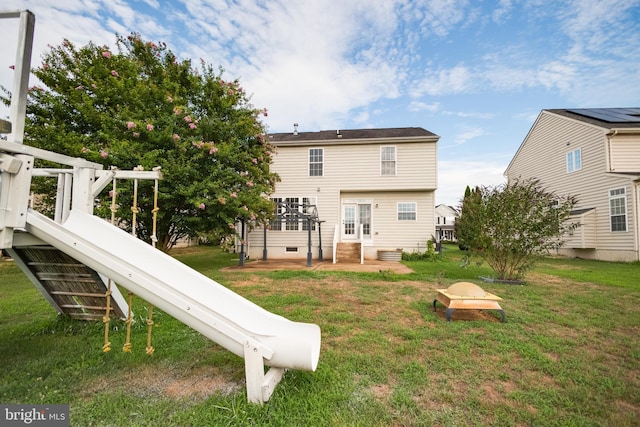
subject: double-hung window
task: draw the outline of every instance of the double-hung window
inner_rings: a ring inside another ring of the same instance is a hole
[[[309,176],[323,176],[323,148],[309,148]]]
[[[609,200],[610,222],[610,228],[612,232],[623,232],[627,231],[627,219],[626,208],[627,202],[626,195],[626,191],[624,187],[618,188],[609,190]]]
[[[399,202],[397,205],[397,217],[398,221],[415,221],[417,218],[417,204],[414,202]]]
[[[382,146],[380,154],[381,163],[380,168],[382,176],[392,176],[396,175],[396,146]]]
[[[566,157],[566,162],[567,172],[569,173],[583,169],[582,168],[581,149],[579,148],[574,150],[567,152]]]

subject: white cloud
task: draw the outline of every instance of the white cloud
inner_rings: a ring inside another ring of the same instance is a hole
[[[414,84],[411,95],[414,97],[419,97],[425,95],[437,96],[441,95],[456,94],[472,89],[472,73],[468,68],[462,65],[459,65],[454,67],[446,69],[434,70],[427,69],[421,79]]]
[[[545,87],[552,89],[556,88],[562,91],[569,91],[573,88],[573,84],[576,80],[578,73],[575,66],[565,62],[557,61],[553,61],[542,65],[536,74],[537,82]]]
[[[480,128],[469,128],[455,135],[452,143],[446,144],[441,143],[440,148],[442,150],[465,144],[471,140],[487,135],[487,133],[484,129]]]
[[[456,112],[450,111],[443,111],[443,114],[447,115],[451,115],[464,118],[474,118],[486,120],[487,119],[491,119],[495,117],[495,113],[488,113],[460,111]]]
[[[465,0],[418,0],[413,2],[408,2],[415,16],[421,18],[420,22],[420,26],[423,32],[427,34],[431,33],[440,37],[444,37],[452,31],[464,21],[468,2]]]
[[[142,0],[143,2],[147,4],[151,7],[155,9],[161,8],[160,7],[160,5],[158,1],[156,0]]]
[[[417,101],[411,101],[408,107],[407,106],[408,111],[413,112],[427,111],[432,112],[437,112],[440,108],[440,103],[436,102],[429,104],[423,102]]]
[[[545,3],[527,5],[533,19],[556,21],[557,32],[542,36],[533,43],[508,43],[496,51],[484,56],[484,64],[480,79],[486,81],[492,89],[501,91],[524,90],[538,87],[557,91],[575,102],[602,103],[603,93],[599,88],[607,88],[611,98],[611,89],[623,85],[625,81],[637,81],[637,65],[640,60],[640,29],[631,9],[640,7],[639,0],[613,0],[604,2],[599,0],[575,0],[570,2],[549,4]],[[640,91],[631,86],[628,90],[618,90],[614,97],[632,101]]]
[[[471,140],[487,134],[485,130],[481,128],[473,128],[461,133],[456,136],[455,141],[455,145],[461,145],[466,143]]]
[[[620,42],[610,38],[614,33],[610,31],[612,26],[618,26],[626,20],[637,23],[633,16],[628,13],[630,9],[639,7],[637,0],[609,0],[605,1],[595,0],[573,0],[568,5],[561,17],[564,30],[576,42],[593,51],[597,51],[603,48],[608,49],[612,42]]]
[[[366,111],[362,111],[355,116],[353,120],[355,123],[364,124],[368,123],[370,116],[368,112]]]
[[[208,62],[219,62],[230,76],[240,77],[243,85],[253,94],[252,101],[256,106],[269,108],[270,114],[266,121],[273,132],[290,128],[293,121],[305,123],[309,130],[325,126],[338,127],[346,115],[383,97],[392,98],[399,95],[401,71],[386,51],[394,43],[392,35],[396,25],[393,2],[385,2],[373,7],[366,1],[340,1],[318,2],[313,0],[287,1],[274,1],[263,6],[250,2],[210,2],[200,0],[184,2],[189,14],[188,33],[185,37],[186,56],[207,58]],[[190,44],[186,44],[187,37],[195,41]]]
[[[497,23],[501,23],[505,21],[509,15],[513,7],[511,0],[500,0],[499,5],[492,13],[492,20]]]
[[[107,28],[115,34],[125,35],[128,34],[128,29],[124,25],[119,22],[112,19],[108,19],[106,22],[106,28]]]

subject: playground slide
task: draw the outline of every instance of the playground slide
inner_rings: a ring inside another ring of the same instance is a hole
[[[240,357],[245,357],[245,347],[249,342],[258,347],[263,356],[265,365],[273,367],[314,371],[318,364],[321,337],[320,328],[314,324],[294,322],[264,309],[153,247],[107,222],[90,214],[72,211],[65,223],[59,224],[34,211],[28,210],[26,231],[80,261],[179,320]]]

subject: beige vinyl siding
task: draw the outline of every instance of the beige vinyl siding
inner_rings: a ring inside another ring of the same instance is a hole
[[[637,135],[620,135],[618,136],[612,137],[609,143],[610,149],[610,171],[620,173],[640,173],[640,140]]]
[[[396,143],[392,144],[330,145],[324,146],[324,176],[308,176],[308,147],[300,146],[279,148],[279,153],[273,158],[272,169],[280,175],[281,181],[277,186],[277,192],[282,193],[284,187],[290,191],[324,188],[328,190],[341,188],[355,190],[384,189],[435,189],[437,171],[435,158],[436,154],[436,144],[432,143],[423,144],[413,143]],[[395,176],[382,176],[380,172],[380,146],[396,145],[397,172]]]
[[[632,213],[632,192],[631,179],[623,176],[607,173],[607,135],[608,130],[554,114],[543,110],[506,171],[508,180],[531,177],[540,179],[544,186],[558,194],[576,196],[578,201],[575,209],[594,208],[598,251],[635,251],[635,219]],[[609,202],[609,189],[625,187],[627,192],[627,202],[628,228],[627,232],[610,233]],[[571,173],[567,173],[566,164],[566,152],[581,148],[582,169]]]
[[[596,210],[591,210],[583,214],[570,218],[570,222],[578,222],[582,225],[569,233],[563,236],[564,247],[568,249],[595,249],[597,246],[596,223],[597,225]]]

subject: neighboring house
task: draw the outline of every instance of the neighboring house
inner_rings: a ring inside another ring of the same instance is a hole
[[[269,135],[269,142],[277,148],[271,169],[281,177],[271,198],[280,203],[280,220],[272,222],[266,233],[261,227],[249,233],[247,239],[247,255],[251,258],[263,258],[264,241],[266,236],[267,258],[307,258],[308,238],[312,237],[312,259],[318,259],[321,238],[323,260],[332,260],[339,244],[355,243],[358,258],[361,252],[364,259],[377,259],[379,249],[401,249],[406,252],[425,251],[427,242],[435,233],[434,209],[437,180],[437,159],[436,152],[438,136],[422,128],[401,128],[298,132],[295,124],[293,133],[277,133]],[[310,234],[307,222],[287,221],[293,208],[301,213],[316,212],[319,223],[313,223]],[[338,256],[338,262],[344,257]]]
[[[443,204],[439,204],[436,208],[436,223],[435,227],[436,233],[435,238],[439,241],[447,240],[450,241],[456,241],[457,239],[455,231],[455,223],[459,215],[458,211],[453,207]]]
[[[520,178],[538,178],[546,188],[558,194],[576,196],[577,202],[571,219],[580,222],[580,226],[569,235],[564,235],[564,244],[559,253],[569,256],[612,261],[631,261],[640,260],[640,108],[600,108],[596,109],[551,109],[542,111],[512,160],[505,173],[509,181]]]

